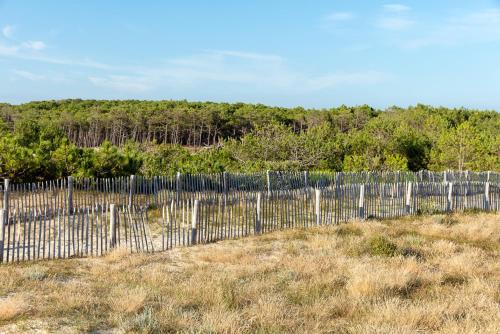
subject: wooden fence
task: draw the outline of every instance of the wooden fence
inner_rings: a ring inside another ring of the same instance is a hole
[[[456,172],[452,171],[438,172],[423,171],[417,172],[362,172],[358,173],[330,172],[289,172],[269,171],[249,174],[235,173],[199,174],[178,174],[174,176],[165,176],[149,177],[137,176],[109,178],[69,178],[33,183],[10,184],[9,180],[4,180],[0,184],[1,203],[0,208],[19,211],[30,210],[43,211],[47,206],[71,211],[73,207],[91,207],[101,205],[106,206],[113,204],[120,206],[161,206],[173,199],[177,202],[194,198],[203,199],[215,193],[222,194],[237,192],[268,192],[301,189],[310,187],[325,189],[338,185],[359,184],[392,184],[408,182],[429,182],[434,183],[445,182],[481,182],[500,183],[500,173],[492,172]]]
[[[122,247],[132,252],[150,252],[268,232],[279,229],[322,225],[337,224],[354,219],[389,218],[422,213],[440,213],[472,209],[496,211],[500,209],[500,182],[459,180],[443,182],[418,181],[353,183],[341,181],[342,174],[333,177],[334,182],[324,185],[293,187],[282,189],[211,191],[184,191],[181,197],[177,191],[162,192],[158,191],[148,195],[155,199],[154,203],[141,198],[142,203],[135,205],[136,196],[145,196],[138,187],[124,199],[122,190],[116,190],[105,183],[102,193],[83,188],[77,189],[71,180],[56,189],[66,197],[49,196],[50,186],[40,193],[4,191],[4,205],[0,212],[0,253],[0,262],[9,262],[102,255],[115,247]],[[100,203],[95,202],[101,198],[108,198]]]

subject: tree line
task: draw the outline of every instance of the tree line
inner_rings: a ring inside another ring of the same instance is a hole
[[[49,179],[67,176],[108,177],[133,174],[154,175],[172,174],[178,171],[189,173],[232,171],[248,172],[266,169],[281,170],[325,170],[342,171],[381,170],[441,170],[445,169],[466,170],[500,170],[500,114],[494,111],[455,109],[418,105],[406,108],[392,107],[385,110],[377,110],[366,105],[353,107],[343,106],[325,109],[283,108],[257,104],[174,101],[98,100],[62,100],[33,102],[19,105],[0,104],[0,176],[23,182]]]

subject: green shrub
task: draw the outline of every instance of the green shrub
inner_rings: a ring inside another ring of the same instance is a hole
[[[368,242],[368,249],[370,254],[374,256],[385,256],[389,257],[397,254],[397,245],[392,242],[386,238],[382,236],[378,236],[371,238]]]

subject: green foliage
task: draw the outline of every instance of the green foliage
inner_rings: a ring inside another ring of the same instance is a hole
[[[181,170],[190,160],[191,156],[188,150],[178,145],[170,145],[162,144],[150,147],[144,154],[143,164],[141,168],[141,173],[147,176],[164,175],[172,175],[176,172]]]
[[[448,169],[469,170],[500,170],[500,113],[460,109],[435,108],[423,105],[406,108],[392,107],[382,111],[365,106],[332,108],[319,110],[271,107],[259,104],[173,101],[133,101],[62,100],[33,102],[16,106],[0,103],[0,177],[7,177],[16,182],[41,180],[68,176],[107,177],[133,174],[154,175],[172,175],[178,171],[186,173],[202,173],[227,171],[246,172],[265,170],[312,170],[339,171]]]
[[[97,177],[109,177],[136,174],[139,170],[142,163],[142,157],[137,148],[132,144],[127,144],[122,150],[108,142],[104,142],[95,152],[93,155],[92,164],[92,176]]]
[[[388,257],[397,255],[397,246],[386,238],[382,236],[376,236],[368,239],[368,250],[371,255],[376,256],[386,256]]]
[[[265,169],[284,170],[297,170],[318,169],[339,170],[341,163],[341,144],[335,131],[330,125],[326,124],[311,127],[304,131],[296,133],[288,126],[278,123],[270,123],[260,127],[238,139],[231,139],[225,145],[224,150],[230,154],[240,165],[242,170],[253,171]]]
[[[53,150],[51,156],[52,161],[54,165],[56,172],[56,177],[65,177],[71,175],[79,175],[89,166],[85,162],[84,157],[83,150],[78,148],[73,144],[69,143],[69,142],[65,137],[61,142],[60,146]]]
[[[21,181],[34,179],[37,167],[37,162],[34,158],[34,153],[32,149],[19,144],[15,137],[9,134],[4,134],[0,139],[0,175],[3,177]]]
[[[499,168],[500,164],[500,127],[489,134],[481,131],[469,121],[460,124],[455,128],[441,134],[431,153],[432,167],[438,169],[442,169],[446,168],[460,170],[494,170]]]

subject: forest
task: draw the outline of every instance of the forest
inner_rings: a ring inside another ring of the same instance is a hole
[[[314,109],[273,107],[260,104],[173,101],[103,100],[84,100],[74,99],[32,102],[18,105],[0,104],[0,178],[8,178],[16,182],[30,182],[64,177],[70,175],[78,177],[109,177],[135,174],[142,175],[169,175],[179,171],[184,173],[247,172],[262,170],[313,170],[336,171],[388,170],[485,170],[500,171],[500,116],[498,112],[417,105],[406,108],[395,107],[379,110],[366,105],[350,107],[346,106],[324,109]]]

